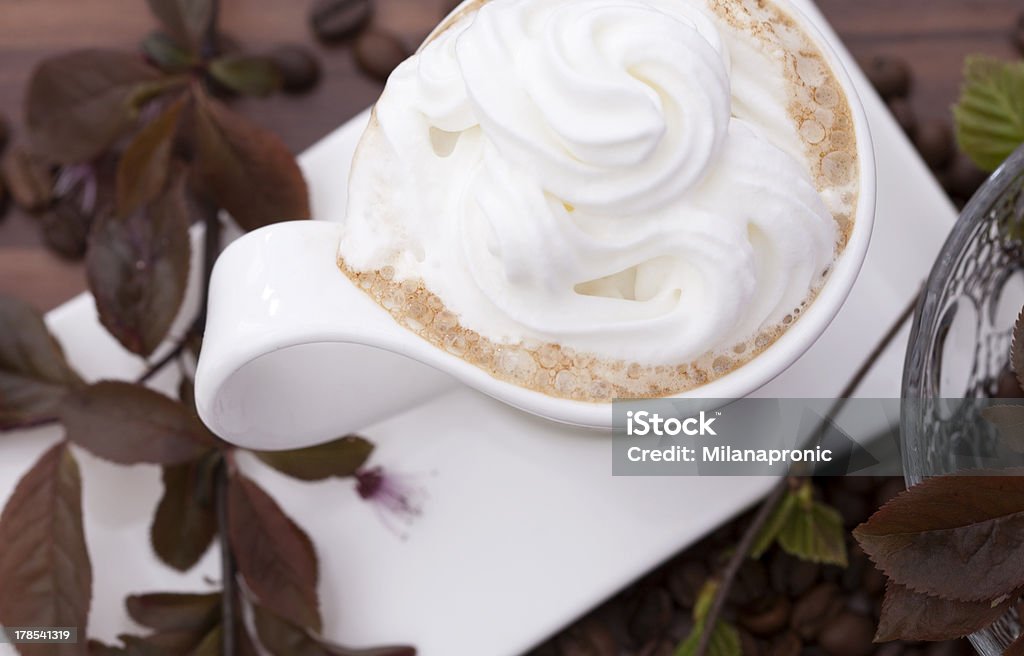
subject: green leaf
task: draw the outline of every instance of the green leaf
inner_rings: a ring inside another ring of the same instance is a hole
[[[124,217],[112,215],[103,216],[93,229],[86,261],[87,277],[103,325],[127,350],[148,357],[164,340],[181,306],[186,290],[190,261],[190,245],[187,211],[180,184],[172,184],[161,196],[140,211]]]
[[[1019,557],[1019,546],[1024,540],[1024,470],[1009,468],[1004,470],[932,477],[896,496],[853,532],[866,553],[890,579],[915,591],[962,601],[993,601],[1024,586],[1024,559]]]
[[[730,623],[723,621],[718,621],[714,628],[706,652],[706,656],[742,656],[742,648],[738,631]],[[676,656],[693,656],[696,652],[705,629],[704,622],[698,622],[689,635],[678,647],[676,651]]]
[[[1005,62],[985,56],[971,56],[965,61],[964,80],[959,101],[954,108],[957,138],[960,147],[978,167],[986,171],[992,171],[999,166],[1014,149],[1024,141],[1024,62]]]
[[[808,507],[802,507],[798,505],[778,534],[779,545],[790,554],[807,561],[846,566],[847,558],[844,529],[841,515],[834,509],[818,501],[812,501]]]
[[[160,631],[171,631],[182,630],[206,632],[220,620],[221,594],[216,592],[203,594],[195,593],[154,593],[128,596],[125,601],[126,608],[132,619],[144,626]]]
[[[200,459],[183,464],[165,467],[162,473],[164,490],[155,512],[150,531],[151,543],[156,554],[164,563],[182,572],[186,571],[195,565],[208,549],[217,531],[217,521],[215,503],[215,471],[221,458],[214,452]]]
[[[197,459],[214,446],[215,441],[204,425],[181,404],[159,393],[139,385],[124,382],[104,381],[69,393],[60,410],[60,419],[65,425],[67,438],[100,458],[120,464],[150,463],[167,465],[184,463]]]
[[[312,543],[306,534],[258,484],[234,470],[230,477],[228,492],[228,531],[232,550],[235,555],[239,572],[256,599],[276,614],[297,625],[319,630],[321,622],[317,589],[318,575],[318,561]]]
[[[348,477],[354,475],[365,463],[374,449],[374,445],[364,438],[354,435],[349,435],[333,441],[301,449],[281,451],[255,451],[255,455],[267,465],[291,477],[307,481],[317,481],[332,477]]]
[[[230,89],[240,94],[250,96],[267,96],[281,88],[282,82],[280,71],[271,59],[265,57],[236,54],[221,57],[211,62],[209,66],[209,72],[217,80]]]
[[[64,441],[47,450],[20,480],[0,516],[0,611],[0,624],[15,627],[78,627],[83,634],[88,622],[92,583],[92,570],[85,540],[82,518],[81,482],[78,465]],[[85,647],[83,635],[79,644],[21,644],[18,649],[23,656],[80,656]]]
[[[254,623],[261,643],[272,656],[415,656],[416,652],[415,648],[404,646],[390,646],[362,649],[352,649],[329,643],[269,611],[264,607],[254,605]]]
[[[199,58],[181,47],[173,38],[162,32],[153,32],[142,41],[141,48],[148,58],[163,71],[172,74],[185,73],[189,71],[200,63]]]
[[[136,54],[107,50],[81,50],[66,53],[46,60],[35,69],[29,83],[26,104],[26,122],[34,150],[51,161],[68,164],[91,160],[126,132],[136,118],[140,103],[159,89],[159,72],[146,64]]]
[[[890,581],[887,585],[877,632],[875,640],[879,642],[895,640],[928,641],[944,641],[962,637],[988,626],[1006,612],[1019,596],[1020,590],[996,603],[989,601],[955,601],[915,592],[904,586]]]
[[[719,587],[719,582],[715,579],[708,579],[703,585],[699,591],[696,599],[693,611],[693,619],[698,623],[703,623],[709,611]]]
[[[787,523],[798,504],[798,499],[794,491],[788,491],[773,511],[755,539],[750,552],[752,558],[757,559],[761,557],[776,540],[780,532]]]
[[[203,35],[213,17],[211,0],[147,0],[151,11],[178,44],[197,53]]]
[[[280,221],[308,218],[310,214],[307,186],[293,155],[277,136],[257,126],[244,117],[202,94],[198,94],[195,108],[196,161],[194,170],[197,186],[228,212],[243,229],[251,230]]]
[[[55,418],[58,407],[69,389],[83,385],[83,381],[70,367],[59,344],[52,336],[39,313],[27,304],[13,298],[0,296],[0,430],[30,425]]]
[[[139,132],[127,147],[118,163],[116,188],[117,192],[117,214],[122,217],[128,216],[142,205],[154,201],[165,189],[170,173],[172,151],[179,121],[186,99],[182,97],[170,105],[155,119]]]

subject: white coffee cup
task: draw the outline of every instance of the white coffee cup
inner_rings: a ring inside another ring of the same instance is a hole
[[[433,396],[459,382],[523,410],[555,421],[602,429],[612,426],[611,403],[591,403],[553,397],[494,378],[475,366],[432,345],[399,324],[337,268],[336,257],[342,224],[322,221],[297,221],[277,224],[249,233],[229,246],[217,261],[210,287],[207,328],[196,378],[196,401],[201,418],[219,437],[242,446],[263,449],[293,448],[325,441],[361,428]],[[851,109],[858,152],[858,207],[848,242],[815,300],[798,320],[766,350],[738,369],[679,396],[728,399],[744,397],[782,373],[816,341],[839,311],[855,281],[867,251],[875,210],[875,168],[867,121],[854,88],[838,57],[813,25],[788,3],[775,0],[820,47],[844,90]]]

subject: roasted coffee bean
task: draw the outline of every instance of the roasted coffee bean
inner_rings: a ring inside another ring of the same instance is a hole
[[[670,596],[663,588],[651,587],[641,593],[637,599],[633,608],[628,625],[629,634],[637,644],[644,644],[650,641],[663,636],[672,621],[673,608]]]
[[[800,637],[806,640],[813,640],[818,634],[826,623],[836,614],[842,610],[843,602],[839,594],[839,587],[832,583],[820,583],[809,590],[795,602],[790,619],[790,625]]]
[[[354,55],[357,63],[363,71],[381,81],[385,81],[393,70],[408,57],[409,53],[400,40],[394,35],[380,30],[370,30],[361,34],[355,42]]]
[[[738,632],[740,639],[741,648],[740,653],[744,656],[760,656],[763,651],[760,642],[747,631],[740,629]]]
[[[727,601],[739,606],[743,606],[763,597],[769,587],[767,574],[763,565],[759,560],[747,559],[741,566],[734,582],[727,595]]]
[[[649,642],[639,649],[636,656],[673,656],[675,653],[675,647],[669,640],[654,640]]]
[[[709,572],[707,568],[702,562],[694,560],[686,560],[675,563],[668,574],[668,586],[673,599],[678,606],[685,609],[692,609],[695,604],[698,593],[709,576]]]
[[[910,102],[904,98],[894,98],[888,101],[889,110],[905,133],[912,139],[916,133],[917,125],[916,115]]]
[[[931,169],[937,171],[944,167],[951,159],[955,152],[955,146],[951,127],[947,120],[939,119],[930,119],[919,123],[915,133],[914,143],[921,156]]]
[[[577,623],[557,638],[558,653],[562,656],[617,656],[619,652],[618,646],[614,638],[602,622],[592,618],[588,618]]]
[[[831,503],[840,513],[847,528],[852,528],[868,519],[873,511],[869,504],[867,499],[862,495],[847,492],[836,494],[833,498]]]
[[[798,597],[808,590],[818,580],[820,573],[820,565],[796,558],[780,550],[776,550],[772,556],[769,568],[769,576],[772,588],[778,592],[793,597]]]
[[[960,152],[956,156],[943,177],[944,186],[950,195],[966,200],[975,194],[978,189],[986,180],[988,176],[975,165],[966,154]]]
[[[769,656],[799,656],[803,647],[803,643],[798,635],[790,630],[773,639],[770,644],[768,651]]]
[[[872,58],[864,65],[865,73],[872,84],[884,100],[904,97],[908,94],[911,84],[911,69],[905,60],[896,57],[879,55]]]
[[[23,209],[30,212],[36,212],[48,206],[52,199],[53,180],[48,168],[23,147],[13,147],[5,153],[0,161],[0,173],[3,177],[12,200]]]
[[[890,642],[881,645],[875,653],[875,656],[903,656],[905,649],[903,644],[895,642]]]
[[[297,94],[309,91],[317,85],[321,76],[321,67],[318,59],[308,48],[298,45],[282,45],[272,50],[268,56],[280,73],[282,88],[285,92]]]
[[[788,626],[791,610],[791,603],[785,596],[776,595],[771,597],[763,597],[755,602],[739,613],[738,618],[739,624],[756,636],[767,637],[778,633]]]
[[[818,636],[818,643],[831,654],[835,656],[868,656],[874,650],[873,639],[875,630],[874,623],[866,616],[847,611],[828,621]]]
[[[846,605],[847,609],[854,612],[868,616],[872,615],[874,607],[873,601],[869,595],[865,592],[855,591],[847,598]]]
[[[906,485],[902,478],[894,477],[890,477],[877,489],[875,497],[875,507],[879,508],[893,498],[906,489]]]
[[[310,15],[310,25],[317,38],[325,42],[336,42],[353,36],[368,24],[373,12],[373,6],[370,0],[317,0],[313,6]]]
[[[63,258],[71,260],[78,260],[85,256],[87,245],[87,239],[92,221],[92,217],[83,212],[75,198],[66,198],[57,202],[51,210],[42,217],[42,234],[48,247]]]
[[[1010,364],[1006,362],[995,381],[993,387],[994,398],[1020,398],[1024,397],[1024,393]]]

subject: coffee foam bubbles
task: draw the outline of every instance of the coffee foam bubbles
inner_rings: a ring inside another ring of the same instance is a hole
[[[347,222],[339,253],[342,268],[398,318],[432,342],[508,380],[560,396],[595,399],[670,393],[705,383],[751,358],[796,318],[816,290],[845,238],[855,201],[855,148],[833,150],[833,135],[850,121],[845,98],[820,55],[784,16],[765,4],[687,0],[490,0],[456,18],[392,75],[361,144],[352,171]],[[475,362],[461,342],[499,354]],[[573,354],[543,366],[550,348]],[[774,28],[765,26],[764,12],[774,12]]]

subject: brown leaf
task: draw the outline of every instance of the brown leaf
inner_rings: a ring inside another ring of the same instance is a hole
[[[156,31],[149,34],[141,43],[141,48],[150,62],[166,73],[186,73],[193,67],[199,64],[200,60],[193,54],[185,50],[170,36],[160,31]]]
[[[104,381],[75,391],[68,395],[60,410],[60,419],[65,425],[67,438],[101,458],[120,464],[150,463],[168,465],[185,463],[197,459],[214,446],[215,441],[203,424],[181,404],[159,393],[139,385],[114,381]]]
[[[305,532],[288,517],[271,497],[253,481],[234,470],[231,475],[228,493],[228,518],[230,542],[237,561],[238,569],[252,593],[263,605],[298,625],[320,629],[320,620],[317,588],[318,572],[317,558],[313,545]]]
[[[333,441],[301,449],[281,451],[258,451],[254,452],[257,457],[271,467],[291,477],[307,481],[319,481],[333,476],[340,477],[352,476],[368,459],[375,447],[372,443],[357,435],[349,435]]]
[[[163,562],[180,571],[186,571],[196,564],[208,549],[217,531],[217,522],[214,498],[214,472],[220,460],[214,452],[201,459],[179,465],[165,467],[162,474],[164,490],[156,510],[150,530],[151,543],[157,555]]]
[[[209,66],[209,72],[216,80],[230,89],[240,94],[250,96],[266,96],[280,89],[282,84],[281,73],[272,60],[266,57],[238,54],[229,54],[212,61]]]
[[[179,45],[198,51],[201,39],[212,18],[212,3],[208,0],[147,0],[151,11],[154,15],[163,25]]]
[[[82,259],[86,252],[88,236],[92,223],[92,216],[83,212],[78,201],[72,197],[63,197],[56,201],[49,212],[41,217],[42,233],[47,246],[53,251],[65,259],[76,261]]]
[[[85,384],[70,367],[60,346],[50,333],[40,315],[29,305],[13,298],[0,296],[0,430],[30,425],[54,418],[58,406],[68,389]]]
[[[95,298],[101,322],[126,349],[143,356],[148,356],[161,344],[178,312],[185,294],[190,263],[190,244],[186,206],[179,185],[174,185],[142,211],[125,217],[109,215],[101,218],[91,234],[86,263],[89,286]]]
[[[1016,376],[1018,384],[1024,390],[1024,309],[1023,307],[1015,322],[1012,334],[1011,347],[1011,366]]]
[[[280,221],[309,218],[310,213],[307,186],[293,155],[278,137],[205,95],[198,94],[195,119],[196,159],[194,170],[198,185],[245,230],[251,230]]]
[[[187,98],[182,97],[166,108],[164,112],[139,132],[125,150],[119,162],[117,173],[117,214],[122,217],[127,216],[143,205],[156,199],[164,190],[170,171],[172,150],[179,120]]]
[[[221,594],[215,592],[206,594],[172,593],[154,593],[128,596],[125,601],[126,607],[131,618],[142,625],[160,631],[197,631],[206,632],[220,620]]]
[[[996,426],[1002,443],[1011,450],[1017,453],[1024,453],[1024,405],[995,405],[987,407],[981,409],[980,414],[988,421]]]
[[[969,475],[949,475],[930,478],[893,498],[869,519],[854,530],[854,535],[864,550],[891,579],[915,591],[963,601],[989,601],[1011,593],[1024,585],[1024,559],[1017,557],[1017,551],[1024,538],[1024,469],[1008,469],[997,472],[973,472]]]
[[[362,649],[352,649],[329,643],[258,605],[254,605],[254,623],[261,643],[273,656],[415,656],[416,649],[406,646],[390,646]]]
[[[44,61],[35,69],[29,83],[26,104],[26,122],[35,151],[53,162],[67,164],[89,161],[108,147],[127,130],[136,118],[140,103],[160,90],[159,72],[145,63],[139,56],[126,52],[93,49],[68,52]]]
[[[1019,590],[1009,597],[994,605],[989,601],[955,601],[915,592],[904,586],[890,581],[887,585],[875,641],[880,642],[895,640],[930,641],[951,640],[965,636],[989,625],[1005,613],[1019,594]]]
[[[83,634],[87,623],[91,598],[92,572],[82,522],[81,483],[78,466],[64,441],[46,452],[20,480],[0,517],[0,611],[0,624],[13,627],[77,627]],[[83,635],[77,644],[57,644],[19,645],[22,656],[82,656],[87,649]]]
[[[49,167],[36,156],[21,146],[14,146],[5,152],[0,160],[0,175],[4,180],[7,189],[15,203],[27,212],[33,213],[44,209],[50,205],[53,199],[54,180]]]
[[[185,631],[161,631],[145,636],[122,634],[117,637],[125,644],[125,653],[131,656],[190,656],[202,641],[206,634],[187,630]]]

